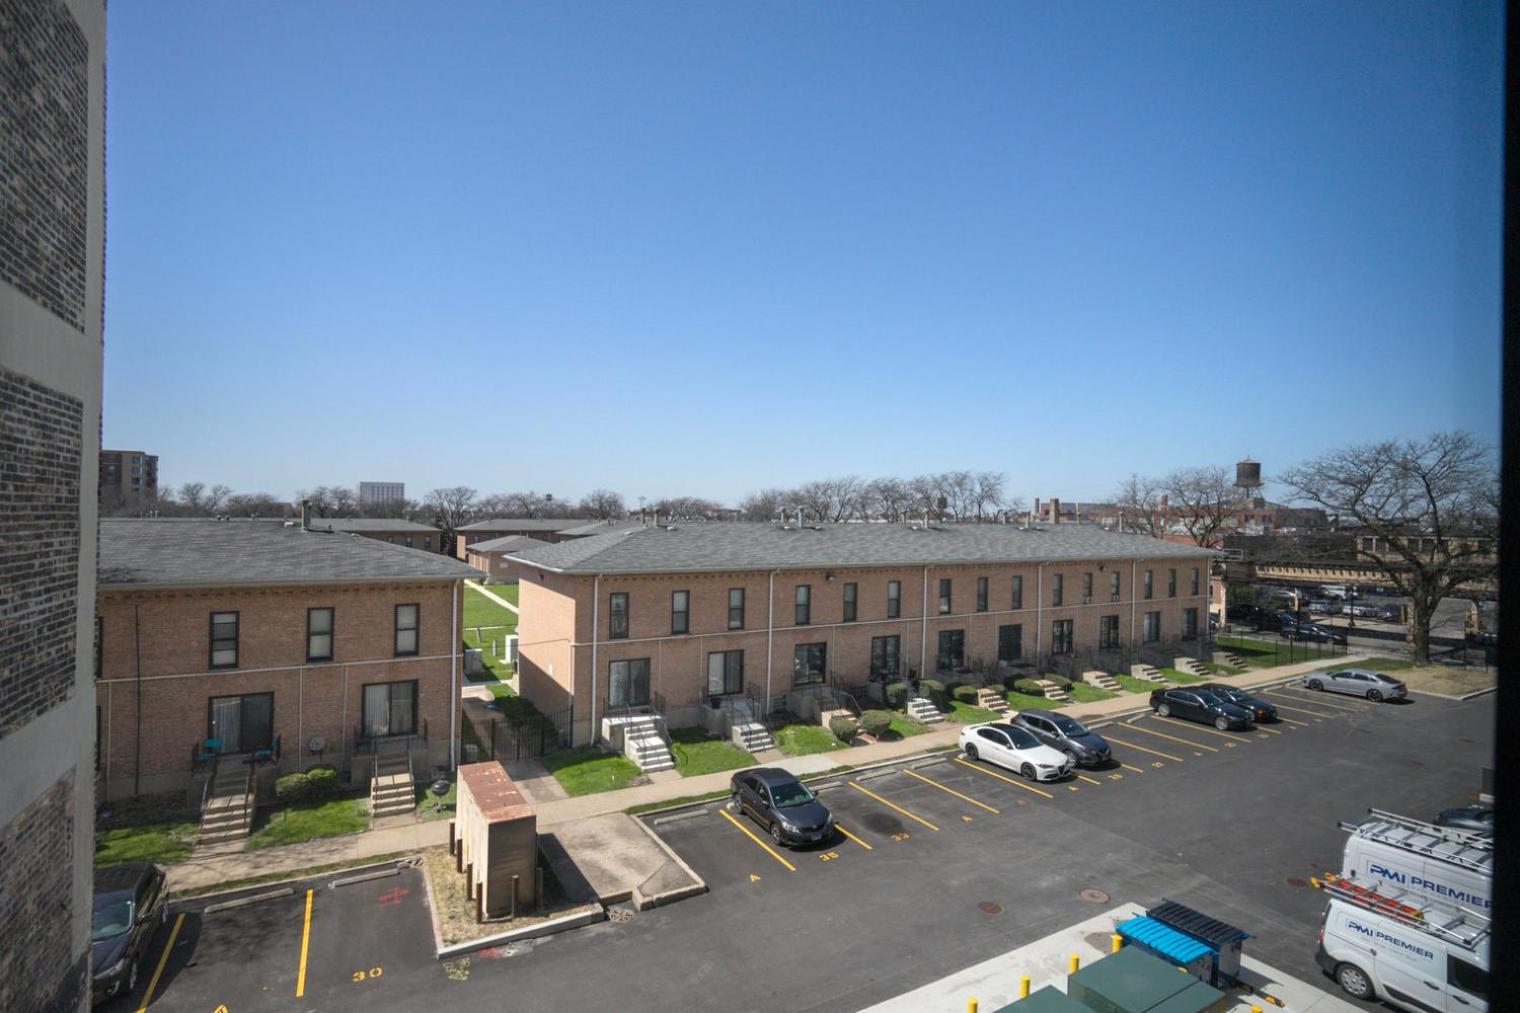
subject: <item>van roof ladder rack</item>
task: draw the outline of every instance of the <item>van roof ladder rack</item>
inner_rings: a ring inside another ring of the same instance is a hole
[[[1490,933],[1489,919],[1466,909],[1448,909],[1410,904],[1409,899],[1418,897],[1412,891],[1380,889],[1362,885],[1352,877],[1343,877],[1327,872],[1323,878],[1311,878],[1311,883],[1326,894],[1368,911],[1386,916],[1425,933],[1443,938],[1469,949],[1476,948]]]
[[[1446,827],[1376,809],[1369,809],[1369,818],[1359,822],[1342,821],[1338,826],[1345,831],[1490,875],[1492,870],[1492,839],[1472,832]]]

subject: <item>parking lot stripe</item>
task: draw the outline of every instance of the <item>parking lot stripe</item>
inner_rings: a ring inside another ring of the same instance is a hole
[[[938,832],[939,828],[932,823],[887,800],[863,787],[854,781],[848,781],[849,785],[883,804],[929,828],[933,831]]]
[[[1190,730],[1209,733],[1225,739],[1232,742],[1248,742],[1248,740],[1242,739],[1224,732],[1211,728],[1198,727],[1194,728],[1190,728]],[[1180,722],[1185,719],[1173,717],[1167,720]]]
[[[1101,785],[1101,782],[1081,774],[1074,775],[1079,779],[1090,784],[1097,785]]]
[[[304,995],[307,960],[309,948],[311,913],[313,898],[313,889],[309,888],[306,893],[305,906],[298,972],[295,993],[296,998]]]
[[[1185,762],[1182,758],[1147,747],[1125,741],[1109,734],[1104,737],[1111,741],[1120,743],[1122,745],[1178,762]]]
[[[1131,729],[1164,738],[1196,748],[1218,753],[1220,748],[1211,746],[1153,730],[1136,722],[1129,725]]]
[[[1265,727],[1259,724],[1255,726],[1255,731],[1259,733],[1267,733],[1273,735],[1280,735],[1282,734],[1281,730],[1274,729]]]
[[[1120,762],[1120,766],[1127,770],[1138,773],[1145,773],[1143,769],[1139,768]]]
[[[1335,710],[1352,713],[1358,713],[1366,709],[1363,705],[1352,705],[1338,701],[1332,702],[1321,699],[1317,696],[1301,695],[1297,693],[1287,693],[1274,690],[1268,690],[1264,692],[1286,699],[1293,699],[1302,703],[1312,702],[1317,706],[1327,707]]]
[[[1315,710],[1308,708],[1278,704],[1279,709],[1285,709],[1307,714],[1314,715],[1316,719],[1331,718],[1336,718],[1342,715],[1334,711],[1325,711]],[[1305,701],[1296,696],[1287,696],[1286,699],[1292,699],[1301,703],[1306,703],[1312,701]]]
[[[968,762],[957,756],[954,761],[968,768],[1003,781],[1042,796],[1047,799],[1053,799],[1053,795],[1023,782],[977,765]]]
[[[795,867],[768,844],[746,827],[739,823],[726,809],[720,807],[716,810],[738,829],[790,871],[795,872]]]
[[[994,814],[999,814],[1000,810],[989,805],[985,804],[909,769],[905,769],[903,772],[967,802]]]
[[[181,912],[177,915],[168,939],[136,1013],[145,1013],[151,1002],[155,990],[173,947],[185,917],[185,913]]]
[[[1289,725],[1303,727],[1307,727],[1309,723],[1284,717],[1279,714],[1277,720]],[[1286,709],[1281,707],[1278,709]]]
[[[872,846],[850,832],[841,825],[836,822],[835,826],[844,836],[858,844],[867,850],[873,850]]]

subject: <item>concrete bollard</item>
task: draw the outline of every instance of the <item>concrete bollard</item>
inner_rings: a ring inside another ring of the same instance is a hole
[[[1119,952],[1123,944],[1123,937],[1117,933],[1111,935],[1111,952],[1115,953]]]
[[[1027,998],[1030,994],[1031,980],[1029,974],[1025,973],[1020,975],[1019,994],[1019,998]]]
[[[1069,955],[1068,974],[1075,974],[1079,970],[1080,962],[1080,958],[1078,953],[1074,952]]]

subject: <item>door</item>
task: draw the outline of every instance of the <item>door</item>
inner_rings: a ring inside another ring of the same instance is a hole
[[[247,752],[270,748],[272,741],[272,693],[228,697],[214,697],[210,702],[208,728],[208,738],[220,740],[219,754]]]
[[[1011,754],[1008,741],[998,730],[984,728],[978,730],[978,748],[984,758],[1005,766],[1011,762]]]
[[[1023,722],[1027,727],[1042,743],[1051,744],[1059,737],[1055,735],[1054,730],[1045,719],[1031,715],[1024,715]]]
[[[1373,951],[1373,976],[1395,1002],[1429,1013],[1445,1013],[1448,1009],[1443,970],[1444,956],[1431,953],[1426,946],[1415,946],[1415,952],[1406,952],[1384,939],[1378,941]],[[1421,957],[1420,953],[1430,953],[1429,957]]]

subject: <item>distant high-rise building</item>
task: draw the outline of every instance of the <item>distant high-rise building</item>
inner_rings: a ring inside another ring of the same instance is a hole
[[[361,509],[400,502],[405,499],[404,482],[379,482],[361,481],[358,486],[358,501]]]
[[[0,0],[0,335],[0,601],[0,858],[0,1010],[87,1010],[90,1005],[90,943],[93,883],[96,706],[93,675],[98,516],[97,476],[101,407],[104,270],[105,0]]]
[[[99,502],[108,510],[116,507],[155,502],[158,497],[158,457],[139,450],[103,450],[99,453]]]

